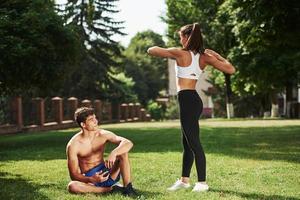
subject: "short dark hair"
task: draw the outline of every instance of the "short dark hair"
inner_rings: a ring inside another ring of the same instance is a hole
[[[180,29],[178,32],[183,35],[187,37],[188,37],[187,46],[183,49],[185,50],[189,50],[198,52],[201,54],[203,54],[205,49],[204,50],[203,43],[203,37],[201,32],[200,25],[197,23],[192,23],[194,24],[189,24],[182,27]]]
[[[93,108],[85,107],[81,107],[79,108],[75,111],[75,112],[74,116],[75,120],[78,124],[81,128],[82,127],[81,124],[81,123],[86,121],[87,117],[91,115],[94,115],[95,113]]]

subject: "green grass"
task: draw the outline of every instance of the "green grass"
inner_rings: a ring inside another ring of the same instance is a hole
[[[181,154],[182,150],[180,129],[178,121],[162,122],[117,124],[103,125],[102,127],[132,140],[135,145],[130,154],[134,185],[143,196],[139,199],[219,199],[300,199],[300,120],[200,120],[201,130],[201,139],[206,153],[207,165],[207,180],[210,186],[210,191],[205,193],[192,193],[189,189],[172,193],[166,192],[166,188],[172,184],[180,176],[181,168]],[[0,199],[78,199],[128,199],[118,195],[73,195],[68,193],[66,189],[69,178],[66,164],[65,147],[68,141],[78,129],[68,129],[68,130],[0,136]],[[191,176],[192,184],[196,181],[195,167],[193,167]],[[107,150],[112,149],[111,145]]]

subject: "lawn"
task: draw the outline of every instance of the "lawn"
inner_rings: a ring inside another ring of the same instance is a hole
[[[210,191],[203,193],[193,193],[189,190],[184,190],[171,193],[166,191],[166,188],[179,178],[181,170],[181,154],[182,150],[180,129],[178,121],[162,122],[111,124],[100,127],[110,130],[133,141],[135,145],[130,154],[134,185],[142,196],[138,199],[205,199],[209,200],[214,199],[300,199],[300,120],[200,120],[202,144],[206,153],[207,165],[207,181],[210,186]],[[40,199],[129,199],[116,194],[110,195],[74,195],[67,192],[66,188],[69,178],[66,164],[65,147],[68,141],[79,129],[69,129],[67,130],[0,136],[0,200],[15,199],[29,200]],[[195,167],[193,167],[191,177],[192,184],[196,181]],[[108,151],[114,146],[109,146]]]

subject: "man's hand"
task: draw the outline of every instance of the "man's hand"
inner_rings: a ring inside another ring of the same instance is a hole
[[[91,177],[91,181],[94,183],[103,182],[107,180],[108,180],[109,176],[108,177],[109,171],[103,172],[102,173],[102,169],[101,171],[97,172],[92,176]]]
[[[110,152],[110,154],[105,162],[105,164],[106,168],[110,168],[108,169],[112,168],[116,160],[116,154],[112,152],[111,154]]]

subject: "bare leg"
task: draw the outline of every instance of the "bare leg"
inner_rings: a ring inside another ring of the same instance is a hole
[[[181,177],[181,181],[185,183],[189,183],[189,179],[191,178],[188,177]]]
[[[120,172],[120,161],[118,157],[111,170],[111,171],[110,175],[113,180],[115,180],[118,176]]]
[[[131,175],[130,164],[128,156],[128,153],[124,153],[124,154],[118,156],[120,171],[122,176],[123,182],[124,187],[128,185],[131,181]],[[112,174],[111,173],[112,179],[114,174],[113,173]],[[117,178],[117,175],[116,176]]]
[[[122,176],[123,182],[123,188],[117,187],[119,191],[121,191],[123,195],[127,196],[136,197],[138,196],[138,194],[133,187],[131,181],[131,175],[130,164],[128,156],[128,153],[124,153],[124,154],[118,156],[117,158],[119,162],[118,163],[120,167],[119,168]],[[113,178],[113,174],[111,174],[112,179]],[[114,190],[116,189],[115,187]]]
[[[68,185],[68,189],[70,193],[77,193],[75,194],[82,193],[102,193],[111,191],[112,188],[110,187],[97,187],[91,184],[81,182],[77,181],[71,181]]]

